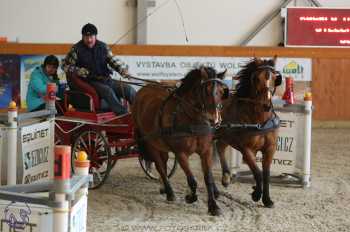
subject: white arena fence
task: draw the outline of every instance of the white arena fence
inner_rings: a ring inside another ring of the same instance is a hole
[[[45,110],[34,112],[18,114],[16,107],[9,107],[8,113],[0,114],[0,167],[1,183],[5,183],[0,188],[0,231],[61,232],[86,232],[86,225],[88,185],[90,179],[88,172],[88,166],[79,170],[71,178],[70,171],[70,151],[63,154],[56,154],[54,144],[54,123],[56,110],[53,101],[49,101]],[[68,177],[62,178],[60,174],[67,165],[63,165],[59,157],[68,156],[64,160],[69,161],[68,170]]]

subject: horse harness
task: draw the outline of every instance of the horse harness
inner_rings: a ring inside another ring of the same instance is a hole
[[[217,129],[223,129],[224,133],[231,132],[235,133],[240,132],[250,132],[256,134],[262,134],[267,133],[280,127],[280,119],[277,114],[273,111],[273,116],[263,123],[258,123],[254,124],[248,123],[229,123],[221,124],[219,128]]]
[[[267,133],[272,130],[274,130],[280,127],[280,119],[274,110],[272,101],[271,100],[267,103],[263,101],[256,100],[247,98],[237,98],[238,101],[243,101],[254,104],[259,104],[263,106],[265,112],[272,112],[272,116],[268,120],[263,123],[229,123],[221,124],[219,128],[225,130],[225,134],[227,131],[232,132],[251,132],[257,134],[262,134]],[[275,91],[275,89],[272,94],[273,95]],[[270,91],[272,90],[267,90]]]
[[[225,132],[229,131],[230,132],[252,132],[258,134],[263,134],[276,129],[280,127],[280,119],[273,109],[273,105],[271,99],[268,103],[261,101],[256,100],[247,98],[237,98],[238,101],[243,101],[255,104],[259,104],[263,106],[265,112],[272,112],[272,116],[268,120],[263,123],[249,124],[251,123],[229,123],[221,124],[219,128],[225,130]],[[269,88],[268,91],[274,96],[276,89],[276,87],[280,85],[282,81],[282,77],[280,73],[274,69],[274,67],[270,65],[263,65],[259,66],[257,71],[262,70],[269,70],[269,79],[271,79],[272,73],[276,73],[276,79],[273,88],[273,90]]]
[[[222,109],[222,104],[215,104],[206,105],[204,100],[205,96],[204,88],[200,88],[201,90],[200,98],[202,102],[199,107],[192,104],[186,101],[176,94],[176,90],[167,88],[172,92],[168,96],[162,103],[159,113],[159,130],[142,137],[141,140],[147,140],[157,138],[161,136],[170,137],[186,137],[197,136],[214,135],[218,129],[223,129],[235,132],[242,131],[247,131],[257,133],[266,133],[269,131],[279,128],[280,124],[280,120],[276,113],[274,112],[272,102],[268,104],[246,98],[239,100],[248,101],[264,105],[265,111],[272,111],[274,115],[265,122],[261,124],[231,123],[212,125],[207,118],[202,115],[208,109]],[[174,97],[180,103],[176,105],[176,109],[172,114],[172,126],[166,127],[162,126],[162,121],[161,123],[164,108],[168,101]],[[190,108],[203,117],[204,123],[182,125],[178,123],[177,116],[179,113],[183,113],[188,117],[193,119],[193,116],[186,111],[185,106]],[[227,85],[220,79],[214,78],[201,82],[201,86],[209,82],[212,82],[216,85],[218,81],[220,84]],[[276,70],[271,66],[264,66],[259,69],[269,69],[270,73]],[[272,94],[274,94],[277,85],[276,83]],[[224,94],[228,94],[228,87]]]
[[[216,89],[216,84],[219,83],[226,86],[226,85],[221,79],[217,78],[212,78],[201,82],[201,91],[200,96],[201,104],[198,106],[192,104],[188,102],[181,97],[177,95],[176,90],[168,89],[171,93],[168,96],[162,103],[158,116],[159,121],[158,122],[160,129],[157,131],[144,136],[139,139],[147,140],[152,139],[163,136],[168,137],[182,137],[201,136],[212,135],[215,133],[217,126],[213,126],[205,116],[203,115],[207,109],[215,109],[222,110],[222,104],[211,104],[209,105],[204,103],[205,95],[203,85],[204,85],[210,82],[214,82],[214,88]],[[164,108],[168,101],[173,98],[175,98],[179,104],[177,104],[176,109],[172,114],[172,126],[168,127],[162,126],[162,119]],[[193,117],[185,108],[193,110],[196,115],[200,115],[203,119],[203,123],[190,124],[182,125],[178,123],[177,116],[179,114],[184,114],[191,119],[195,119]],[[228,87],[227,90],[228,93]]]
[[[210,123],[203,115],[204,110],[203,106],[199,108],[183,100],[181,97],[177,96],[174,91],[163,103],[159,115],[159,121],[160,135],[163,136],[181,137],[192,136],[196,136],[213,134],[215,133],[215,129]],[[164,108],[166,104],[173,96],[180,103],[176,105],[176,110],[172,114],[172,126],[168,127],[164,127],[161,122]],[[184,114],[191,119],[193,119],[193,117],[189,112],[185,110],[185,107],[189,107],[202,117],[204,119],[204,123],[180,125],[177,118],[177,114]]]
[[[213,109],[222,110],[222,104],[216,104],[214,103],[209,105],[205,104],[205,91],[203,86],[210,82],[214,83],[214,90],[216,90],[216,84],[219,83],[225,86],[227,85],[219,78],[212,78],[201,82],[201,89],[200,97],[201,103],[199,107],[188,102],[184,100],[184,99],[177,95],[176,90],[171,92],[171,93],[163,102],[159,114],[159,122],[158,120],[160,130],[159,133],[162,136],[182,137],[197,136],[213,135],[216,130],[216,126],[211,125],[209,121],[204,115],[207,109]],[[172,126],[168,127],[163,127],[161,121],[165,105],[171,98],[175,98],[178,102],[176,109],[172,114]],[[194,119],[192,115],[187,111],[185,109],[186,107],[195,112],[196,114],[201,116],[203,123],[181,125],[177,120],[177,115],[182,113],[191,119]]]

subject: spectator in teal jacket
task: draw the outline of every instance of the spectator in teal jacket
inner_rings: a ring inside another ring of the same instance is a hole
[[[45,58],[43,65],[36,67],[31,74],[30,80],[27,93],[26,100],[28,111],[35,111],[45,109],[45,100],[47,84],[50,83],[55,83],[58,89],[59,84],[59,80],[57,76],[57,69],[59,65],[59,62],[57,57],[53,55],[50,55]]]

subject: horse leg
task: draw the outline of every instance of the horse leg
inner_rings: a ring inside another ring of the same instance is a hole
[[[197,183],[193,174],[189,167],[188,158],[188,156],[184,153],[179,153],[175,155],[180,165],[184,172],[187,177],[187,182],[190,189],[190,194],[187,194],[185,197],[186,203],[190,203],[189,204],[194,202],[197,201],[198,198],[196,193],[197,187]]]
[[[164,154],[164,152],[157,151],[149,149],[146,150],[151,151],[153,152],[149,152],[152,156],[152,158],[155,163],[156,168],[160,176],[164,186],[164,191],[166,194],[168,202],[169,201],[174,201],[175,199],[175,195],[169,181],[167,177],[166,164],[166,162],[164,162],[164,158],[162,157]],[[159,191],[162,192],[162,190]]]
[[[204,178],[207,189],[208,195],[208,213],[214,216],[218,216],[222,213],[220,209],[217,205],[215,200],[214,189],[215,184],[211,169],[212,165],[212,149],[208,149],[210,150],[205,153],[201,154],[201,159],[202,169],[204,174]]]
[[[270,175],[270,167],[272,160],[274,152],[269,152],[263,155],[262,167],[263,165],[263,195],[262,199],[264,206],[268,208],[272,208],[274,206],[274,202],[270,199],[269,189]]]
[[[231,183],[231,173],[226,160],[225,154],[225,150],[228,145],[225,143],[219,140],[216,143],[216,148],[220,159],[220,163],[222,168],[222,184],[225,188],[226,187]]]
[[[252,195],[252,200],[256,202],[260,200],[262,195],[262,184],[261,186],[262,178],[261,171],[257,165],[255,155],[251,150],[247,149],[243,152],[242,151],[243,158],[246,163],[249,167],[253,175],[256,182],[256,186],[253,186],[254,191],[250,194]]]
[[[214,190],[213,188],[214,194],[215,199],[218,199],[220,195],[220,193],[216,185],[215,181],[213,182],[213,186]]]
[[[163,167],[165,171],[166,177],[167,175],[167,165],[168,159],[169,157],[168,152],[161,152],[161,160],[162,158]],[[160,194],[166,194],[166,191],[164,187],[160,188]]]

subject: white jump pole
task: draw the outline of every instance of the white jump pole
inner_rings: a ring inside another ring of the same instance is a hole
[[[87,185],[81,187],[76,193],[77,205],[79,201],[83,201],[83,208],[79,209],[84,212],[84,216],[81,215],[79,221],[81,221],[80,225],[78,227],[80,232],[81,231],[86,231],[87,229],[86,225],[87,223],[87,211],[88,197],[87,199],[88,194],[88,190],[89,184],[85,184]],[[75,170],[75,175],[82,176],[89,176],[89,172],[90,162],[91,161],[87,160],[87,155],[85,151],[81,151],[76,155],[72,156],[77,158],[74,160]],[[74,226],[74,222],[70,221],[70,229],[72,230],[76,229],[77,225]]]
[[[89,170],[90,162],[91,161],[87,160],[87,155],[85,151],[81,151],[79,152],[78,152],[76,160],[74,161],[75,165],[75,175],[84,176],[88,176],[89,174]],[[79,198],[83,196],[88,194],[88,185],[79,189],[77,193],[77,198]]]
[[[16,103],[13,101],[11,101],[8,108],[8,129],[7,134],[8,138],[7,140],[8,144],[7,149],[8,154],[7,161],[7,185],[16,185],[17,177],[17,131],[18,127],[17,120],[18,113]]]
[[[304,160],[302,174],[302,178],[303,186],[306,187],[310,187],[311,183],[310,176],[311,178],[311,142],[312,122],[312,96],[310,92],[306,92],[304,98],[304,102],[306,115],[305,119],[304,132],[305,137],[304,152]]]
[[[54,153],[55,135],[55,124],[54,120],[56,112],[55,104],[56,98],[56,94],[55,96],[57,86],[53,83],[49,83],[47,86],[46,106],[47,111],[48,110],[50,110],[51,113],[49,118],[50,126],[50,140],[51,146],[49,146],[50,152],[49,150],[50,154],[53,154]],[[53,162],[53,156],[50,156],[49,159],[49,163],[51,166],[49,169],[49,178],[53,178],[54,176],[53,169],[54,171]]]
[[[68,224],[69,218],[69,203],[66,199],[66,194],[64,193],[55,193],[55,201],[60,203],[62,205],[58,208],[54,208],[53,231],[54,232],[68,232],[68,228],[69,222]]]

